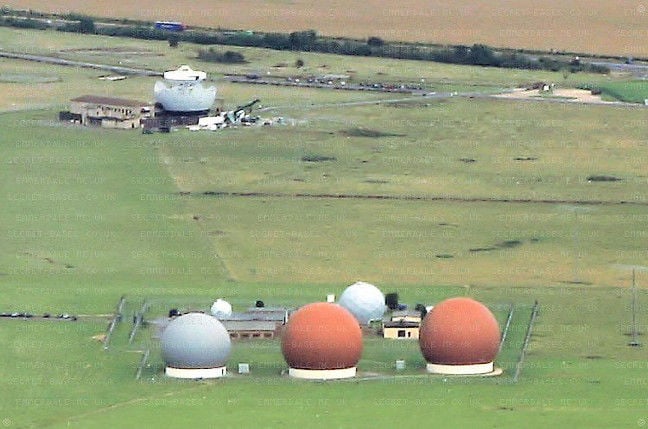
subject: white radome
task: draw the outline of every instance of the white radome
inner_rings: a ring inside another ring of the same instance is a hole
[[[219,298],[212,305],[210,311],[212,316],[216,317],[218,319],[222,319],[231,316],[232,312],[232,307],[230,303],[224,300]]]
[[[340,297],[338,303],[351,312],[361,325],[365,325],[374,320],[381,320],[385,311],[385,298],[382,292],[375,286],[369,283],[359,281],[346,288]]]
[[[177,69],[165,72],[163,81],[157,81],[154,86],[154,94],[157,102],[161,104],[165,110],[173,112],[197,112],[209,110],[212,106],[216,97],[216,86],[205,87],[202,83],[206,78],[206,73],[201,71],[196,71],[187,66],[186,64]]]

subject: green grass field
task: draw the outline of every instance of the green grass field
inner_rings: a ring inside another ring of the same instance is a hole
[[[20,111],[0,113],[0,234],[3,238],[0,253],[0,311],[87,315],[76,322],[0,319],[0,344],[4,344],[0,378],[0,426],[15,428],[166,426],[177,425],[237,427],[388,427],[438,421],[449,427],[641,427],[648,419],[645,394],[647,359],[645,348],[629,348],[631,266],[644,264],[646,231],[645,112],[640,109],[460,98],[441,101],[421,99],[387,105],[375,101],[390,96],[222,84],[221,93],[230,106],[258,97],[271,109],[262,116],[284,116],[288,125],[197,133],[181,130],[167,135],[73,127],[56,121],[57,112],[72,96],[95,92],[146,98],[154,81],[146,78],[107,83],[96,80],[97,72],[2,61],[0,76],[13,76],[24,67],[33,79],[0,83],[22,97]],[[385,292],[398,291],[403,303],[434,303],[451,296],[469,295],[491,306],[501,324],[510,303],[516,307],[509,337],[496,363],[506,371],[502,377],[466,379],[428,376],[416,343],[365,338],[359,372],[381,375],[342,382],[312,383],[287,379],[279,374],[285,368],[278,341],[236,342],[228,367],[232,376],[216,381],[184,382],[165,378],[152,326],[142,328],[131,345],[127,341],[132,314],[148,299],[150,319],[162,315],[172,306],[205,307],[215,298],[226,297],[239,311],[261,298],[269,305],[297,306],[323,298],[360,279],[373,282]],[[534,300],[541,306],[520,380],[511,381]],[[122,294],[127,296],[125,315],[106,352],[94,336],[104,333],[116,304]],[[471,86],[474,76],[495,71],[460,67],[444,69],[457,85]],[[639,329],[646,333],[648,314],[645,271],[639,270]],[[487,78],[500,85],[536,76],[498,71]],[[139,381],[134,380],[142,349],[151,348],[150,364]],[[26,43],[10,31],[1,28],[2,45]],[[251,362],[250,376],[236,375],[237,362]],[[388,75],[397,76],[407,68],[384,62]],[[615,182],[590,181],[591,175],[610,175],[623,179]],[[396,373],[393,362],[405,357],[408,369]],[[86,43],[68,35],[67,49]],[[358,69],[371,70],[376,64],[355,60]],[[30,111],[28,93],[44,108]],[[335,158],[324,162],[303,161],[315,155]],[[11,96],[1,97],[10,111]],[[324,197],[320,194],[345,195],[349,198]]]
[[[644,81],[630,81],[628,82],[612,82],[602,85],[600,89],[604,95],[618,100],[635,103],[639,103],[643,104],[645,99],[648,99],[648,82]]]

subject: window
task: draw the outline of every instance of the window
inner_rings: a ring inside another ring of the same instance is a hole
[[[406,335],[406,331],[404,330],[398,330],[398,334],[397,334],[399,338],[404,338]]]

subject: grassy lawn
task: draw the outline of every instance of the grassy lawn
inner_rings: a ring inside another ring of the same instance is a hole
[[[645,99],[648,99],[648,82],[644,81],[629,81],[625,82],[611,82],[604,84],[600,87],[602,94],[613,99],[623,101],[643,104]]]

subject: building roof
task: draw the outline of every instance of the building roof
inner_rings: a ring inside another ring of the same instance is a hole
[[[286,310],[282,311],[249,311],[241,313],[239,312],[235,312],[228,316],[220,318],[221,322],[230,321],[266,321],[279,322],[284,323],[286,319]]]
[[[392,319],[402,317],[414,317],[421,318],[421,312],[416,310],[394,310],[391,315]]]
[[[149,106],[153,104],[151,103],[134,100],[125,99],[110,97],[99,96],[91,95],[84,95],[73,99],[70,101],[77,102],[94,103],[94,104],[114,106],[139,107]]]
[[[384,322],[383,327],[386,328],[418,328],[420,327],[420,323],[416,322],[400,321],[390,321],[388,322]]]
[[[277,323],[270,321],[237,320],[224,320],[220,322],[225,326],[225,327],[228,332],[253,331],[275,331],[277,328]]]

